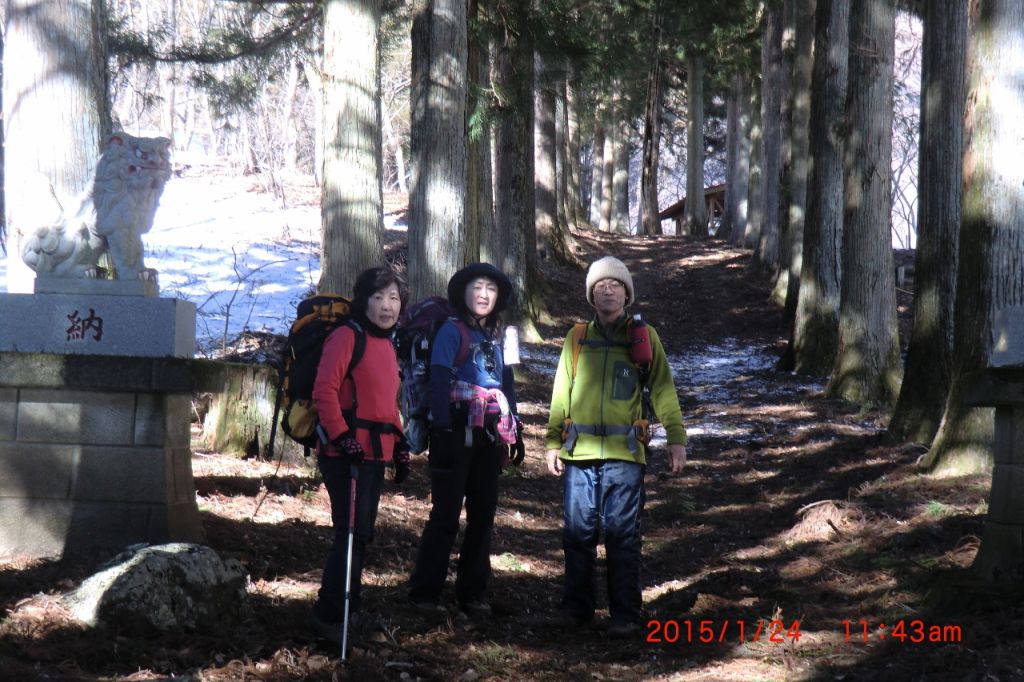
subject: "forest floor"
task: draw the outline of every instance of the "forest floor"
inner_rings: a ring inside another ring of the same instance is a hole
[[[469,622],[456,615],[448,582],[448,616],[430,619],[406,607],[405,585],[430,503],[426,461],[416,457],[411,479],[401,488],[387,482],[364,576],[365,607],[379,617],[383,629],[359,635],[347,663],[340,662],[336,644],[314,641],[307,623],[331,533],[328,499],[310,462],[277,464],[196,451],[192,463],[208,545],[247,566],[252,617],[231,633],[142,636],[116,627],[90,631],[72,621],[57,597],[90,574],[105,557],[0,565],[0,679],[17,680],[478,680],[1008,680],[1024,677],[1024,608],[1002,597],[961,599],[981,536],[990,483],[986,476],[934,480],[915,468],[923,447],[892,442],[885,432],[886,412],[858,410],[822,396],[822,381],[776,371],[771,364],[786,345],[780,310],[767,302],[769,283],[750,272],[750,254],[717,241],[612,237],[589,232],[580,236],[581,261],[609,252],[622,258],[634,272],[639,310],[656,326],[672,358],[689,436],[689,463],[681,476],[668,475],[663,450],[650,457],[643,527],[645,627],[632,641],[607,638],[605,607],[594,626],[570,630],[556,623],[562,578],[561,484],[544,470],[542,435],[551,383],[550,365],[571,322],[588,317],[581,268],[544,265],[553,325],[541,328],[545,342],[527,347],[518,398],[527,428],[528,456],[524,465],[504,473],[493,547],[492,620]],[[902,328],[908,330],[910,293],[900,293]],[[600,559],[598,591],[604,601],[603,563]]]

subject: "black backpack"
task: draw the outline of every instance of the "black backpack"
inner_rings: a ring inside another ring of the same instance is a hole
[[[404,418],[404,434],[409,443],[411,452],[418,454],[428,450],[430,421],[428,395],[430,360],[434,338],[442,325],[447,321],[455,322],[460,334],[460,346],[454,362],[456,368],[460,367],[469,357],[471,346],[469,331],[447,299],[439,296],[431,296],[410,306],[403,312],[399,323],[398,344],[398,357],[403,379],[402,400],[402,411]]]
[[[325,341],[334,330],[347,323],[355,332],[355,345],[348,369],[349,375],[362,358],[366,344],[365,332],[351,317],[351,300],[336,294],[324,293],[311,296],[298,302],[296,318],[290,329],[280,366],[278,388],[270,440],[271,455],[276,432],[278,416],[283,408],[280,425],[284,432],[293,440],[303,446],[306,457],[318,441],[317,428],[319,422],[312,398],[314,384]]]

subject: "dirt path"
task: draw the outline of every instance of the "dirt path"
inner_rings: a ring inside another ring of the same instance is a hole
[[[405,583],[429,504],[425,462],[419,460],[405,488],[386,487],[366,574],[366,605],[380,616],[382,631],[362,637],[347,666],[339,666],[335,648],[312,641],[305,624],[330,530],[326,496],[308,467],[288,465],[273,479],[273,466],[197,452],[194,465],[209,545],[244,562],[252,577],[253,618],[230,637],[144,638],[121,632],[88,633],[70,624],[50,597],[93,568],[83,562],[0,567],[0,599],[10,615],[0,627],[0,670],[17,672],[17,679],[164,679],[171,674],[205,680],[417,680],[615,680],[980,679],[1011,679],[1021,672],[1023,622],[1019,607],[928,610],[924,596],[937,581],[957,581],[978,547],[989,483],[984,477],[939,482],[918,476],[913,465],[921,451],[887,442],[883,415],[855,412],[820,395],[820,384],[771,369],[784,339],[778,310],[765,303],[767,284],[748,273],[749,254],[720,244],[589,236],[583,240],[587,260],[606,251],[624,259],[634,274],[640,312],[658,328],[672,359],[690,438],[690,462],[683,476],[669,477],[660,453],[651,458],[644,526],[644,585],[649,624],[637,641],[609,641],[601,626],[569,632],[554,624],[562,569],[560,484],[544,472],[542,434],[551,375],[542,361],[523,368],[520,395],[530,451],[525,467],[505,474],[494,542],[493,621],[479,625],[451,617],[429,620],[405,607]],[[546,341],[525,350],[536,358],[551,357],[573,321],[587,317],[582,270],[545,265],[553,325],[543,330]]]

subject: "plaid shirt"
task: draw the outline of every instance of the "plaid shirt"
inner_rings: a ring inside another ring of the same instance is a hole
[[[511,413],[507,398],[499,388],[486,389],[463,381],[455,381],[452,385],[449,398],[451,403],[466,402],[469,408],[467,422],[472,427],[484,427],[488,416],[497,415],[496,426],[497,434],[505,444],[511,444],[516,442],[516,430],[515,419]]]

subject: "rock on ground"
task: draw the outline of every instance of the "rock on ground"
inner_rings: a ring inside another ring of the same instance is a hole
[[[235,623],[246,612],[246,572],[237,560],[222,560],[212,548],[188,543],[171,543],[157,546],[137,545],[116,556],[97,573],[84,581],[80,587],[65,595],[65,602],[76,618],[91,626],[105,625],[122,629],[140,628],[162,632],[201,631],[217,632]]]

